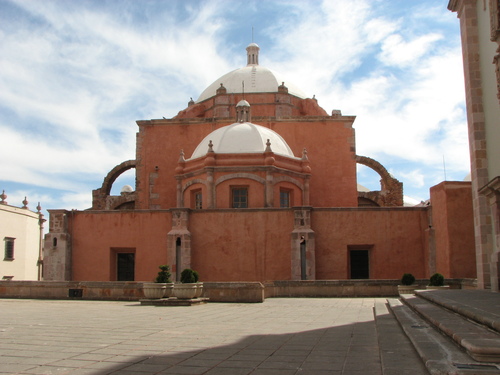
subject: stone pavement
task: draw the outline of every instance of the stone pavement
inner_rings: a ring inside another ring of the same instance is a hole
[[[0,299],[0,374],[123,374],[187,374],[230,375],[347,374],[358,375],[427,374],[426,370],[404,334],[386,308],[386,298],[271,298],[260,304],[217,303],[188,307],[166,307],[140,306],[139,302],[127,302],[28,300]]]

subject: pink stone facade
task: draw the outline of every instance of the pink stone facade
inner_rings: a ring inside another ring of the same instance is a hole
[[[369,279],[399,279],[404,272],[411,272],[418,278],[427,278],[435,270],[449,277],[475,277],[475,259],[472,221],[457,228],[452,223],[459,217],[472,217],[471,184],[460,185],[460,196],[452,196],[453,188],[431,192],[431,206],[403,207],[403,185],[374,159],[356,154],[353,116],[344,116],[337,110],[330,116],[312,98],[301,98],[289,93],[285,82],[269,92],[229,93],[222,84],[210,98],[196,103],[192,102],[174,118],[138,121],[136,158],[117,165],[104,179],[103,186],[93,191],[93,208],[83,211],[51,210],[51,228],[45,243],[46,266],[44,271],[46,280],[103,281],[153,281],[160,264],[169,264],[175,280],[184,268],[194,268],[205,282],[294,280]],[[276,154],[271,141],[259,152],[214,152],[209,143],[202,157],[190,158],[204,137],[235,122],[249,121],[276,133],[287,143],[293,155]],[[373,169],[381,176],[381,191],[361,193],[357,191],[356,166],[359,162]],[[120,174],[132,167],[136,170],[136,191],[110,196],[111,186]],[[243,99],[251,105],[242,109],[236,107]],[[433,226],[432,219],[439,210],[439,225]],[[463,241],[464,246],[452,246],[453,241]],[[58,238],[57,246],[51,246],[53,238]]]

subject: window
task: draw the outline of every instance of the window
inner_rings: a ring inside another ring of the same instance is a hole
[[[14,246],[15,238],[5,237],[4,239],[5,243],[5,247],[4,260],[14,260]]]
[[[202,209],[202,194],[201,190],[197,190],[193,192],[194,209]]]
[[[280,207],[283,208],[289,208],[291,205],[290,199],[291,193],[290,195],[290,190],[286,190],[282,189],[280,191]]]
[[[231,191],[232,191],[232,208],[248,208],[248,188],[246,187],[233,187]]]

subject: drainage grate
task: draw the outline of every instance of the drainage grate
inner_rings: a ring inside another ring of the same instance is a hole
[[[422,329],[428,328],[428,326],[422,325],[411,325],[411,328]]]
[[[499,368],[498,367],[494,365],[478,364],[460,364],[456,363],[453,365],[459,369],[470,370],[499,370]]]
[[[70,289],[69,288],[68,297],[73,298],[82,298],[83,296],[83,289]]]

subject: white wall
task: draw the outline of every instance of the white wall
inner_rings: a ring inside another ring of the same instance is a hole
[[[13,280],[37,280],[38,276],[38,270],[37,263],[39,252],[39,218],[38,214],[26,209],[19,208],[8,205],[0,204],[0,280],[5,276],[14,276]],[[5,237],[15,238],[14,253],[14,260],[4,260],[5,250]]]

